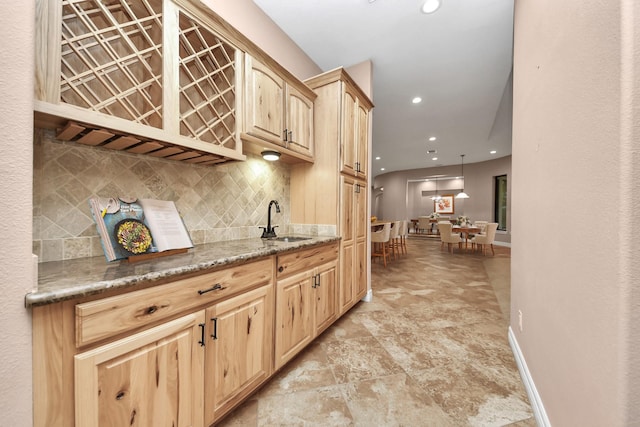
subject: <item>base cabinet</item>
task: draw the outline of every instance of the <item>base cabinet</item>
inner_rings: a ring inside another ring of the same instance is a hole
[[[206,425],[210,425],[228,412],[270,376],[272,372],[273,324],[273,287],[270,284],[222,302],[206,310],[207,328],[206,332],[205,393],[205,415]]]
[[[89,296],[33,308],[34,427],[159,427],[200,427],[215,424],[241,403],[288,361],[338,318],[338,241],[293,251],[137,290],[114,292],[107,296]]]
[[[337,319],[337,260],[306,272],[300,273],[285,279],[279,280],[277,284],[276,329],[275,355],[276,369],[280,368],[296,355],[318,335]]]
[[[75,356],[75,426],[121,427],[126,425],[146,427],[203,426],[202,406],[203,402],[203,377],[202,373],[204,354],[200,338],[204,327],[204,312],[200,311],[177,319],[164,324]]]
[[[276,289],[276,303],[275,360],[275,368],[278,369],[289,361],[317,336],[335,321],[338,316],[338,291],[337,244],[323,250],[323,254],[316,258],[311,251],[300,251],[301,256],[289,263],[286,258],[279,260],[280,267],[277,269],[286,273],[278,278]],[[311,263],[313,259],[326,260],[320,265]],[[301,271],[297,267],[303,265],[307,268]],[[304,255],[309,252],[309,256]]]

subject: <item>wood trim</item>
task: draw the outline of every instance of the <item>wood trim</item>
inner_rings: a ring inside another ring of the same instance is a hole
[[[315,89],[337,81],[342,81],[353,89],[356,93],[358,97],[365,105],[369,109],[373,109],[374,104],[342,66],[313,77],[303,82],[313,89]]]

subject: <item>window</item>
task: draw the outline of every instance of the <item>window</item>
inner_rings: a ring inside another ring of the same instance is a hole
[[[494,221],[498,223],[498,230],[507,230],[507,175],[502,175],[494,177],[495,198],[494,199]]]

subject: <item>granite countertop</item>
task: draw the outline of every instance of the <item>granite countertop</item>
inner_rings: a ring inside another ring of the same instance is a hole
[[[109,263],[102,257],[96,257],[40,263],[38,270],[38,289],[25,295],[25,306],[29,307],[48,304],[88,295],[98,294],[107,290],[130,287],[145,282],[152,282],[180,275],[251,260],[280,253],[340,240],[339,237],[317,237],[295,242],[286,242],[256,238],[218,242],[209,244],[197,245],[186,253],[157,258],[151,260],[132,263],[115,262]]]

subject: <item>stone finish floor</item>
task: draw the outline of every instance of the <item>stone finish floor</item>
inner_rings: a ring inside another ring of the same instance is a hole
[[[319,337],[266,384],[251,398],[222,421],[219,426],[361,426],[365,427],[400,426],[496,426],[535,427],[536,423],[507,338],[509,307],[509,248],[497,247],[495,256],[478,254],[441,251],[439,240],[411,235],[408,240],[408,253],[391,262],[386,268],[377,260],[372,265],[373,302],[360,302]]]

